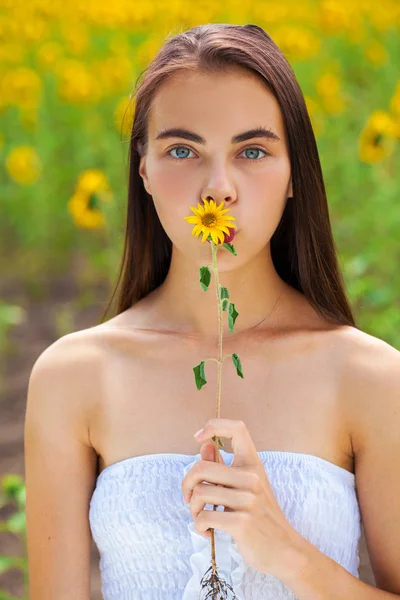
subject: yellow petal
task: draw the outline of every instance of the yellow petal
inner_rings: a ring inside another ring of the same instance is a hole
[[[206,229],[203,232],[202,243],[203,243],[207,240],[209,233]]]
[[[196,214],[199,214],[198,209],[195,208],[197,207],[191,206],[190,205],[190,209]]]

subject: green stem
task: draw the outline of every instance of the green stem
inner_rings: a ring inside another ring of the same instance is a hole
[[[222,356],[223,319],[222,318],[222,305],[220,297],[220,289],[219,276],[217,264],[217,247],[211,239],[212,257],[213,258],[212,265],[214,273],[216,285],[216,292],[217,304],[219,333],[218,338],[217,380],[217,403],[216,418],[220,417],[221,384]],[[217,448],[218,450],[218,443]]]
[[[206,359],[205,358],[204,363],[206,363],[208,361],[214,361],[218,362],[218,359],[211,357]],[[225,361],[225,358],[233,356],[231,355],[233,354],[228,354],[224,356],[223,355],[222,361],[222,363],[224,359]]]
[[[217,375],[217,418],[219,418],[220,412],[221,384],[222,349],[222,310],[220,298],[220,288],[217,264],[217,249],[212,239],[211,242],[212,256],[213,260],[212,267],[214,272],[216,287],[217,304],[219,329],[218,344]],[[214,576],[218,577],[217,573],[215,545],[215,532],[214,528],[210,528],[211,548],[211,557],[212,569]],[[215,452],[215,462],[219,462],[219,442],[218,444],[219,436],[214,436]],[[213,504],[213,510],[216,510],[217,506]]]

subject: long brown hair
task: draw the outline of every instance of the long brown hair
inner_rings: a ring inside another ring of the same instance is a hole
[[[129,149],[129,162],[127,215],[123,255],[117,280],[111,299],[103,316],[103,321],[115,296],[115,315],[123,312],[164,282],[169,269],[172,251],[172,243],[162,226],[157,214],[151,197],[145,189],[139,171],[140,156],[146,152],[148,140],[147,122],[153,99],[162,83],[179,71],[199,71],[213,73],[235,66],[247,68],[259,76],[276,98],[280,106],[287,135],[292,178],[293,198],[288,200],[279,224],[271,239],[271,255],[276,271],[285,282],[303,293],[320,315],[334,323],[356,326],[354,316],[345,292],[344,284],[338,264],[329,215],[324,182],[315,138],[303,95],[290,64],[268,34],[257,25],[207,24],[193,27],[168,39],[145,70],[143,80],[130,98],[136,98],[134,117]]]

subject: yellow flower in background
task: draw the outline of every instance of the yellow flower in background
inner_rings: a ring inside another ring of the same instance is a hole
[[[368,12],[369,19],[374,28],[375,28],[379,31],[383,32],[394,27],[398,27],[400,19],[399,10],[399,5],[398,0],[394,0],[390,1],[386,0],[384,4],[375,6],[372,2],[371,4],[371,8]]]
[[[365,49],[365,55],[369,62],[375,66],[382,66],[388,62],[388,53],[384,46],[379,42],[375,40],[369,43]]]
[[[304,97],[306,105],[310,118],[314,132],[316,137],[320,135],[324,132],[325,128],[325,124],[324,117],[322,113],[318,104],[311,96],[305,95]]]
[[[340,79],[336,74],[328,72],[324,74],[317,80],[316,87],[319,95],[323,97],[330,96],[337,94],[340,90]]]
[[[305,60],[317,55],[320,49],[321,41],[313,32],[304,27],[288,25],[284,25],[272,31],[272,36],[274,41],[288,58],[295,60]]]
[[[40,78],[33,69],[21,66],[20,67],[11,69],[3,74],[0,80],[0,91],[1,105],[14,105],[28,107],[34,107],[38,106],[42,97],[42,83]]]
[[[47,37],[49,29],[49,23],[47,19],[37,15],[27,13],[24,19],[19,19],[19,23],[18,23],[20,35],[20,39],[30,44],[39,42],[43,39]]]
[[[53,41],[48,41],[41,45],[37,50],[35,59],[38,66],[44,70],[48,70],[52,69],[63,56],[64,54],[62,46],[58,43]]]
[[[102,228],[104,226],[105,222],[104,214],[99,210],[90,206],[90,197],[82,191],[77,190],[73,195],[68,202],[68,209],[73,218],[76,226],[83,228],[94,229]]]
[[[351,22],[351,13],[349,10],[349,6],[338,0],[322,0],[319,7],[319,24],[324,31],[329,32],[335,32],[344,30],[348,28]]]
[[[360,16],[359,12],[355,12],[353,11],[349,27],[347,29],[346,33],[348,41],[354,45],[360,45],[364,43],[367,37],[367,33],[364,20],[360,20]]]
[[[59,94],[65,100],[71,103],[95,103],[101,98],[101,88],[100,83],[96,77],[89,71],[89,66],[78,60],[72,59],[65,59],[57,63],[55,70],[59,83]]]
[[[154,35],[152,36],[142,42],[138,48],[136,49],[134,58],[137,65],[140,68],[145,65],[154,58],[160,47],[161,43],[160,39]]]
[[[332,72],[328,72],[319,77],[316,83],[316,88],[323,107],[326,112],[330,114],[335,114],[344,111],[345,105],[341,90],[341,80],[339,76]]]
[[[36,182],[40,178],[41,170],[41,165],[39,157],[35,149],[29,146],[19,146],[14,148],[7,154],[5,163],[7,172],[14,181],[22,185],[30,185]]]
[[[397,82],[395,91],[390,101],[390,109],[392,113],[395,122],[396,132],[396,136],[399,141],[400,139],[400,78]]]
[[[359,137],[358,146],[359,156],[362,161],[370,164],[379,162],[383,160],[393,152],[396,143],[397,125],[389,113],[378,109],[371,114],[366,124]]]
[[[390,102],[390,108],[393,114],[400,118],[400,78],[397,82],[394,94],[391,99]]]
[[[88,30],[87,26],[81,22],[79,23],[75,22],[73,27],[71,27],[70,23],[61,21],[60,26],[60,30],[64,41],[63,46],[69,52],[76,55],[81,55],[88,50],[90,42]]]
[[[8,39],[6,44],[0,45],[0,62],[3,70],[7,64],[7,66],[14,65],[21,65],[26,58],[27,49],[21,45],[20,40],[13,41]],[[1,28],[0,24],[0,38],[5,35]]]
[[[135,97],[125,96],[118,103],[114,112],[114,121],[117,128],[124,136],[130,136],[132,129],[135,110]]]
[[[190,208],[196,215],[184,217],[187,222],[195,224],[192,230],[192,235],[196,237],[203,233],[202,243],[204,243],[210,234],[213,241],[216,245],[224,243],[227,237],[232,236],[232,230],[237,227],[228,221],[236,220],[234,216],[224,215],[231,209],[222,210],[224,205],[224,201],[217,207],[216,203],[212,200],[203,199],[204,207],[198,203],[197,209],[191,205]]]
[[[74,220],[75,224],[79,227],[92,229],[104,227],[105,223],[105,216],[101,209],[101,202],[108,202],[112,200],[112,193],[107,179],[104,173],[98,169],[88,169],[79,176],[74,194],[68,201],[67,208]]]
[[[88,169],[79,176],[77,184],[77,188],[89,194],[94,192],[107,191],[110,189],[109,186],[108,181],[105,175],[101,170],[97,169]]]
[[[91,66],[91,71],[95,79],[101,83],[103,90],[103,95],[107,95],[118,94],[126,91],[127,87],[130,83],[134,73],[132,60],[127,56],[109,56],[107,58],[95,61],[94,60]]]

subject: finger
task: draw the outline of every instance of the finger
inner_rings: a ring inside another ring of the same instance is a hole
[[[205,508],[206,504],[218,506],[223,506],[225,511],[241,510],[245,511],[254,505],[254,495],[250,491],[242,490],[237,490],[233,488],[228,488],[221,486],[217,486],[200,483],[194,488],[190,503],[190,512],[194,521],[202,510],[210,510]]]
[[[244,422],[240,420],[220,419],[211,419],[206,424],[202,432],[196,439],[203,442],[210,439],[214,436],[224,437],[232,440],[232,446],[234,454],[234,459],[231,466],[242,466],[260,464],[260,458],[257,453],[255,446],[248,430]]]
[[[250,470],[244,467],[239,469],[234,469],[230,466],[221,463],[217,463],[210,461],[198,460],[185,477],[182,482],[182,491],[185,498],[189,492],[193,491],[197,484],[204,482],[208,484],[222,485],[231,488],[245,489],[252,490],[254,483],[254,473]]]
[[[210,538],[211,534],[208,530],[210,528],[222,530],[230,534],[233,538],[237,538],[240,531],[240,526],[242,519],[246,518],[245,514],[240,511],[229,512],[208,510],[202,510],[199,514],[194,523],[195,529],[206,538]]]
[[[201,459],[204,460],[214,462],[218,462],[223,463],[224,461],[218,449],[218,461],[215,461],[215,443],[213,442],[206,442],[201,446],[200,451]]]
[[[200,453],[202,460],[211,462],[215,462],[215,442],[207,442],[201,446]],[[192,495],[192,490],[190,490],[186,498],[186,502],[190,502]],[[219,462],[224,462],[221,455],[218,450]]]

